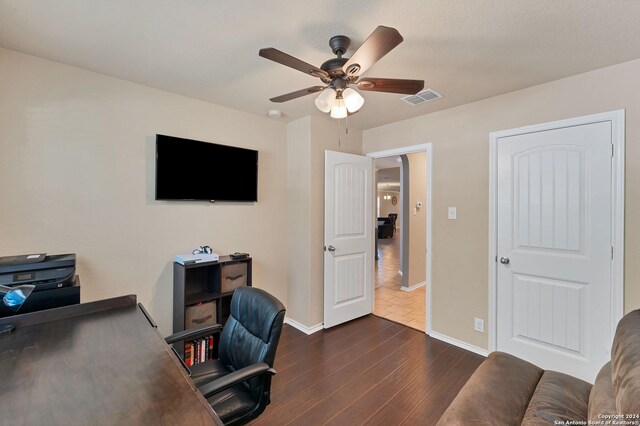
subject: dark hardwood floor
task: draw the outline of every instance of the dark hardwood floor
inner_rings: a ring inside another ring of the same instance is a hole
[[[388,425],[434,425],[468,378],[485,358],[429,337],[421,332],[375,316],[370,315],[309,336],[285,324],[276,357],[275,367],[278,372],[272,383],[272,403],[252,425]]]

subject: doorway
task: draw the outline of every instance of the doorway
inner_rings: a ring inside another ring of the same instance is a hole
[[[374,212],[377,224],[376,257],[374,269],[374,301],[373,314],[406,325],[426,333],[430,333],[431,253],[431,167],[432,162],[431,143],[391,150],[371,153],[367,155],[373,158],[376,179]]]

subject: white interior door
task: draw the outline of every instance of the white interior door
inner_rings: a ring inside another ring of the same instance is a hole
[[[324,263],[324,327],[328,328],[368,314],[372,312],[373,292],[372,274],[373,268],[373,218],[371,213],[373,204],[373,188],[372,159],[368,157],[325,150],[325,215],[324,238],[325,242]]]
[[[612,124],[608,121],[599,122],[497,138],[498,159],[497,288],[497,349],[527,359],[543,368],[559,371],[592,381],[600,368],[610,359],[611,331],[611,264],[612,254],[611,211]]]

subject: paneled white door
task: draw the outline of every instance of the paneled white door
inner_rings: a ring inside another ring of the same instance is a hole
[[[324,238],[325,242],[324,261],[324,327],[328,328],[371,313],[373,300],[373,232],[374,228],[372,211],[373,205],[372,158],[363,156],[325,150],[325,215]]]
[[[592,382],[600,368],[610,359],[611,331],[611,261],[612,257],[611,210],[612,124],[607,121],[497,138],[498,165],[497,282],[497,349],[523,358],[544,368],[564,372]]]

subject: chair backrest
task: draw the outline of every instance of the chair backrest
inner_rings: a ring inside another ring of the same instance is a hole
[[[391,221],[391,222],[395,227],[395,224],[397,220],[398,214],[396,213],[389,213],[388,216]]]
[[[219,360],[235,370],[257,363],[263,362],[273,367],[277,347],[282,329],[285,312],[285,307],[278,299],[263,290],[251,287],[240,287],[235,290],[231,302],[231,312],[220,336],[219,349]],[[257,401],[260,392],[259,379],[252,379],[249,383],[253,396]]]

